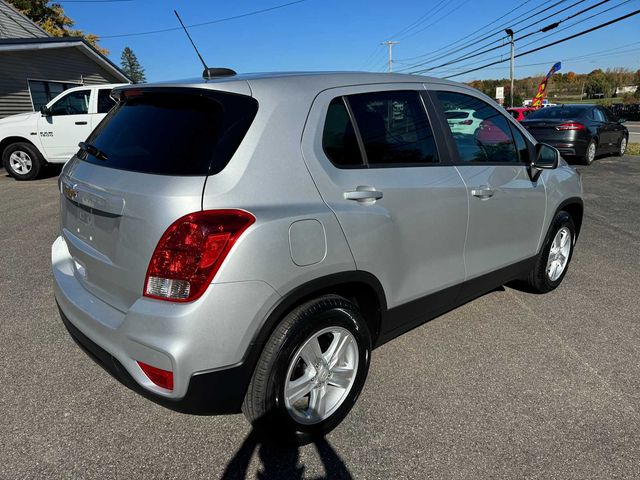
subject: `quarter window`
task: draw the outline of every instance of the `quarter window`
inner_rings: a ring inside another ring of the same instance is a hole
[[[363,166],[363,161],[355,132],[343,99],[341,96],[332,100],[328,109],[324,127],[322,142],[324,151],[333,164],[339,167],[346,167]]]
[[[433,133],[422,101],[417,91],[388,91],[351,95],[347,97],[364,146],[367,163],[371,166],[396,166],[433,163],[439,162]]]
[[[507,118],[490,105],[474,97],[459,93],[439,91],[435,93],[443,109],[461,161],[465,163],[511,163],[520,162],[523,154],[523,145],[516,146]],[[450,118],[449,112],[466,110],[470,114],[467,120],[461,120],[457,118]]]

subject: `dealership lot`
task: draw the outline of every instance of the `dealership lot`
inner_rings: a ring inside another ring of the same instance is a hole
[[[585,220],[570,270],[563,284],[553,293],[539,297],[505,287],[434,320],[375,351],[367,385],[350,416],[323,442],[293,450],[262,445],[241,416],[192,417],[168,411],[127,390],[91,361],[72,341],[59,320],[51,288],[49,250],[58,230],[56,176],[32,182],[16,182],[0,171],[0,311],[0,334],[3,361],[0,367],[0,478],[254,478],[446,478],[636,478],[640,477],[640,307],[637,301],[640,240],[640,157],[598,159],[591,167],[577,167],[582,171],[585,191]]]

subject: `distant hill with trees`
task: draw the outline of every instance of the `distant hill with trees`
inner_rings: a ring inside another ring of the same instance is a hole
[[[610,99],[615,98],[617,103],[640,103],[640,70],[634,71],[621,67],[604,70],[597,69],[585,74],[579,74],[572,71],[565,73],[556,73],[551,79],[547,87],[547,98],[551,103],[574,102],[585,100]],[[540,75],[516,79],[514,83],[514,105],[520,106],[523,100],[530,99],[535,95],[538,85],[546,73],[541,73]],[[496,87],[505,87],[505,98],[509,99],[510,82],[508,78],[498,79],[476,80],[467,83],[471,86],[494,98]],[[629,86],[639,86],[634,93],[629,92],[616,95],[616,90]]]

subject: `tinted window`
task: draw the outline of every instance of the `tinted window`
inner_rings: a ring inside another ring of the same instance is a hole
[[[512,125],[510,126],[520,161],[526,164],[530,164],[529,150],[528,145],[524,137],[520,131],[518,131],[516,127]]]
[[[468,95],[450,92],[437,92],[438,99],[445,112],[456,109],[463,109],[472,111],[471,121],[459,121],[455,119],[447,119],[447,123],[451,132],[462,162],[473,162],[492,163],[519,162],[520,158],[516,148],[507,118],[496,109],[483,101]]]
[[[115,104],[115,100],[110,97],[111,89],[99,89],[98,92],[97,109],[97,113],[108,113]]]
[[[78,91],[74,91],[67,94],[54,103],[51,107],[51,115],[65,115],[88,114],[89,108],[90,90],[80,90]]]
[[[465,119],[470,116],[468,112],[454,111],[447,111],[446,110],[445,115],[447,119]]]
[[[577,106],[561,106],[557,107],[548,107],[537,110],[530,113],[527,118],[528,120],[539,119],[572,119],[581,117],[587,110],[585,108]]]
[[[180,175],[199,175],[217,173],[224,168],[244,137],[257,111],[258,105],[254,98],[218,92],[172,89],[150,90],[132,90],[105,118],[87,141],[107,155],[107,160],[100,160],[84,152],[79,152],[80,158],[94,164],[146,173]]]
[[[332,100],[328,108],[323,134],[322,142],[325,153],[335,166],[356,166],[363,165],[363,161],[355,132],[343,99],[341,96]]]
[[[412,91],[390,91],[352,95],[347,97],[352,109],[355,120],[364,145],[368,165],[399,165],[432,163],[438,161],[434,137],[421,99],[418,92]]]
[[[600,109],[596,108],[592,111],[593,118],[597,121],[601,122],[605,122],[607,120],[606,119],[603,113]]]

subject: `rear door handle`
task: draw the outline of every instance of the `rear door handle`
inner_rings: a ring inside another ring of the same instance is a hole
[[[87,125],[87,121],[76,121],[75,124],[78,125]]]
[[[350,200],[354,200],[359,202],[370,203],[383,198],[383,192],[375,190],[375,187],[363,186],[358,186],[355,191],[350,191],[344,192],[344,198]]]
[[[481,199],[486,199],[490,198],[495,194],[495,190],[486,186],[482,186],[476,189],[472,189],[471,192],[472,195]]]

